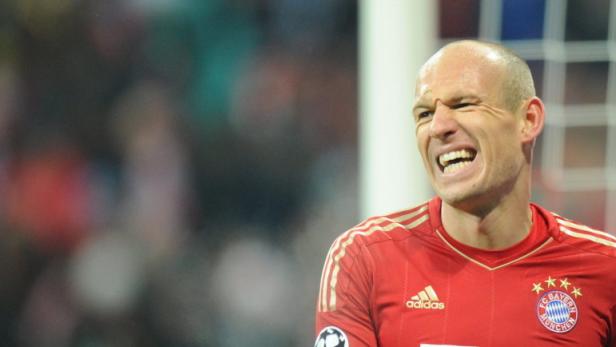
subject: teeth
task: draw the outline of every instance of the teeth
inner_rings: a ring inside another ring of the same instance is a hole
[[[450,152],[440,155],[438,159],[440,164],[441,165],[446,168],[448,167],[448,163],[453,160],[460,159],[469,159],[473,158],[473,153],[468,150],[464,149],[462,150],[454,151]]]
[[[449,165],[444,168],[444,173],[452,173],[461,169],[470,164],[470,161],[464,161],[460,162],[452,164]]]

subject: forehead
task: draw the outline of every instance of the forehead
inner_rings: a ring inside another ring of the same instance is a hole
[[[489,95],[498,89],[504,75],[504,65],[500,56],[491,50],[487,49],[476,49],[464,47],[441,50],[428,60],[421,70],[417,81],[415,93],[416,98],[428,97],[436,93],[435,97],[441,97],[445,94],[465,92],[480,95]]]

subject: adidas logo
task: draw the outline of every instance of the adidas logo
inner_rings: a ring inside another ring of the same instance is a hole
[[[445,304],[439,300],[438,296],[430,284],[423,289],[425,290],[420,291],[417,295],[413,296],[410,300],[406,302],[406,306],[411,309],[428,309],[441,310],[445,309]]]

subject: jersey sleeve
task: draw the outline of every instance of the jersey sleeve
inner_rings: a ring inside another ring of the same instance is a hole
[[[616,305],[612,305],[610,312],[611,316],[610,317],[611,321],[610,322],[610,329],[608,339],[609,337],[609,341],[607,344],[608,347],[616,347]]]
[[[316,336],[315,347],[332,346],[359,347],[376,347],[377,345],[370,308],[371,278],[365,251],[357,242],[353,243],[352,237],[339,238],[331,247],[324,265],[316,311]],[[326,343],[326,341],[336,341],[338,338],[338,344]]]

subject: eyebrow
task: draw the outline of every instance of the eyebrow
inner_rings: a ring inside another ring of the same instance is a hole
[[[446,99],[445,98],[444,104],[449,105],[458,103],[464,100],[472,99],[473,100],[478,100],[482,99],[478,96],[474,94],[462,94]],[[420,98],[415,102],[415,103],[413,107],[413,111],[423,108],[427,108],[431,107],[431,105]]]

